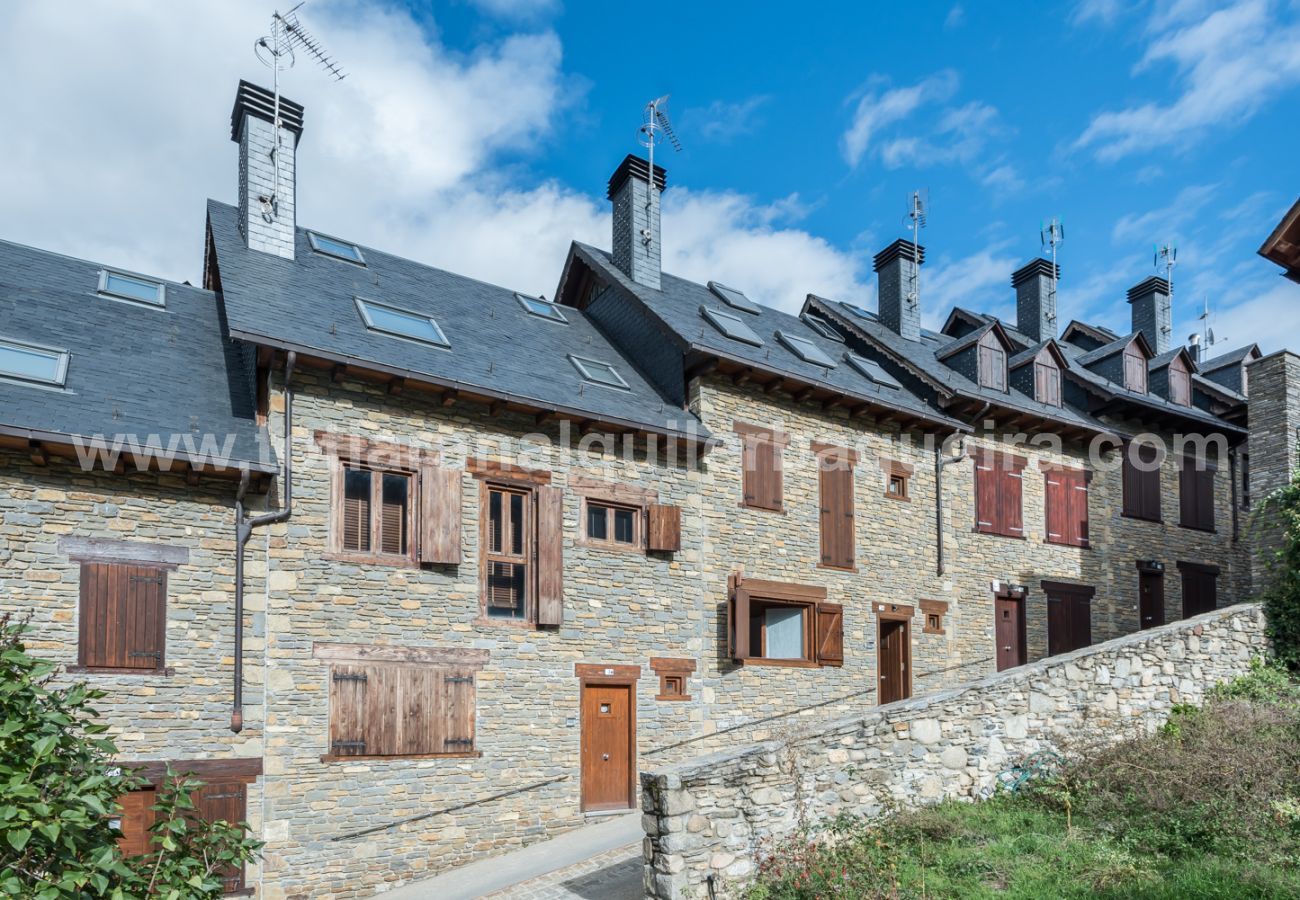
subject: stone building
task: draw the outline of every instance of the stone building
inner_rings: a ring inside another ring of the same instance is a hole
[[[1012,275],[1017,322],[954,308],[939,332],[924,328],[917,279],[925,250],[899,240],[877,255],[878,311],[810,295],[798,316],[753,303],[740,287],[692,282],[661,271],[658,202],[667,174],[629,156],[611,176],[612,252],[574,243],[553,301],[476,281],[298,225],[295,152],[304,133],[302,108],[241,82],[230,124],[240,154],[237,204],[207,204],[203,289],[0,243],[0,608],[33,617],[33,646],[109,693],[100,705],[127,762],[156,778],[167,762],[205,777],[204,814],[246,820],[266,845],[260,864],[230,875],[228,887],[274,897],[357,897],[536,840],[638,802],[637,770],[791,727],[806,715],[897,700],[1240,600],[1252,587],[1246,524],[1252,502],[1295,468],[1294,428],[1300,425],[1300,359],[1250,348],[1207,361],[1172,343],[1169,284],[1149,278],[1129,292],[1134,327],[1126,336],[1079,321],[1057,328],[1056,268],[1035,259]],[[142,847],[150,796],[125,797],[120,821],[127,847]]]

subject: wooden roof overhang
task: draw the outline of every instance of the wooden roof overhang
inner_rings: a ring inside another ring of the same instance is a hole
[[[1052,416],[1044,412],[1028,409],[1012,403],[1001,403],[982,395],[954,393],[943,404],[945,409],[955,417],[969,420],[972,416],[982,421],[992,419],[998,430],[1058,434],[1065,442],[1085,441],[1099,435],[1117,435],[1116,431],[1099,423],[1095,426]]]
[[[1257,252],[1262,256],[1284,268],[1286,276],[1294,281],[1300,282],[1300,198],[1292,206]]]
[[[1197,416],[1181,414],[1176,410],[1161,404],[1143,402],[1139,399],[1105,389],[1084,378],[1066,373],[1086,391],[1089,397],[1089,413],[1095,416],[1114,414],[1137,419],[1158,429],[1204,435],[1221,433],[1235,443],[1246,440],[1247,432],[1241,426],[1225,421],[1211,423]]]

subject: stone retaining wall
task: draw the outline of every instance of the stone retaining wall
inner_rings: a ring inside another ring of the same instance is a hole
[[[970,798],[991,792],[999,773],[1038,750],[1063,744],[1116,738],[1161,724],[1176,703],[1200,703],[1209,687],[1242,673],[1266,648],[1260,606],[1250,603],[1220,610],[1041,661],[928,696],[873,709],[867,715],[821,723],[774,740],[673,765],[642,775],[647,898],[707,897],[710,877],[717,888],[752,877],[763,841],[789,833],[802,822],[813,822],[845,813],[872,817],[888,804],[919,805],[949,797]]]

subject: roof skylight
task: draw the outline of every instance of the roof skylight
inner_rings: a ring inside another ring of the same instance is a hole
[[[742,292],[716,282],[710,281],[707,287],[725,303],[733,308],[752,314],[759,314],[760,310],[758,306],[748,299]]]
[[[365,266],[366,262],[358,246],[353,244],[308,231],[307,236],[312,247],[316,252],[356,264]]]
[[[165,287],[161,282],[106,269],[100,272],[98,292],[106,296],[157,306],[165,306]]]
[[[844,343],[844,339],[831,325],[821,318],[809,312],[800,316],[801,320],[820,335],[828,339],[836,341],[840,343]]]
[[[628,390],[629,386],[613,365],[596,360],[570,355],[569,359],[585,380],[605,386]]]
[[[393,307],[356,297],[355,303],[367,329],[450,349],[450,344],[435,319],[429,316]]]
[[[880,386],[895,389],[901,389],[901,385],[876,362],[851,353],[846,353],[845,357],[852,367],[869,380]]]
[[[66,351],[0,338],[0,376],[32,382],[48,384],[60,387],[64,385],[70,354]]]
[[[700,311],[702,316],[723,334],[729,338],[758,347],[764,346],[763,340],[738,317],[730,313],[701,306]]]
[[[776,336],[788,348],[803,360],[810,363],[828,368],[834,368],[836,363],[819,348],[815,343],[808,339],[789,334],[783,331],[777,331]]]
[[[543,298],[529,296],[516,292],[515,297],[525,309],[529,313],[541,318],[560,323],[567,323],[567,318],[556,304]]]

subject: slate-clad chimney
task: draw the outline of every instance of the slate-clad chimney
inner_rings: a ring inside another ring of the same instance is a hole
[[[1036,341],[1058,338],[1057,301],[1054,280],[1059,280],[1059,267],[1042,257],[1034,259],[1011,275],[1011,283],[1016,292],[1017,300],[1017,330]]]
[[[914,295],[919,286],[919,272],[918,263],[924,263],[924,248],[904,239],[899,239],[874,256],[873,267],[878,276],[878,312],[882,323],[905,338],[914,341],[920,340],[921,322],[919,297]],[[914,262],[914,249],[917,257]]]
[[[1157,356],[1171,349],[1172,317],[1171,286],[1167,280],[1158,276],[1151,276],[1127,291],[1127,298],[1131,306],[1132,331],[1141,331]]]
[[[612,259],[616,266],[636,282],[656,290],[660,289],[661,259],[660,218],[660,196],[666,184],[666,170],[655,165],[654,180],[656,192],[652,206],[649,202],[648,162],[640,157],[628,155],[608,180],[608,197],[613,203]]]
[[[296,207],[296,145],[303,128],[303,106],[280,97],[280,138],[278,148],[275,138],[275,102],[273,93],[241,79],[231,117],[231,138],[239,145],[239,226],[248,248],[290,259],[294,258]],[[279,164],[278,185],[276,171],[277,155]]]

